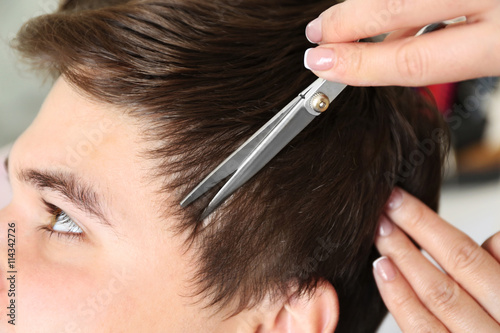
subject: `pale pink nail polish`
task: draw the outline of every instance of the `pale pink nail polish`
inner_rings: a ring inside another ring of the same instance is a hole
[[[319,17],[309,23],[306,28],[306,36],[310,43],[318,43],[322,41],[322,21],[321,17]]]
[[[383,237],[387,237],[388,236],[392,233],[393,229],[393,225],[391,221],[385,216],[381,216],[380,220],[379,221],[379,225],[378,234]]]
[[[317,71],[323,71],[328,70],[332,68],[334,64],[334,51],[330,49],[326,48],[311,48],[306,51],[304,59],[304,65],[307,69]]]
[[[387,209],[390,210],[394,210],[400,207],[403,202],[403,195],[402,191],[398,188],[395,188],[392,193],[390,197],[386,206]]]
[[[393,265],[387,257],[383,256],[373,262],[373,266],[375,271],[384,281],[388,282],[394,280],[396,277],[396,271]]]

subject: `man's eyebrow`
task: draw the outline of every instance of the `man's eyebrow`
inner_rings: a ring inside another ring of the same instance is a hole
[[[92,216],[97,218],[105,225],[113,227],[109,220],[103,212],[102,197],[92,187],[88,182],[82,180],[71,173],[60,171],[46,171],[31,169],[19,170],[17,177],[21,181],[30,184],[40,190],[49,190],[57,193],[61,195],[80,210],[87,213]],[[4,162],[8,172],[8,156]]]

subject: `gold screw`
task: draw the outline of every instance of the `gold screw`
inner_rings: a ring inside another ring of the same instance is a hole
[[[321,93],[316,93],[311,99],[310,105],[312,109],[318,112],[323,112],[327,110],[330,104],[330,102],[328,98],[325,94]]]

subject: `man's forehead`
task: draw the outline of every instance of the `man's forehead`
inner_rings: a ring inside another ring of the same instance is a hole
[[[98,186],[111,202],[112,206],[122,210],[125,216],[131,212],[125,208],[134,207],[133,202],[145,195],[140,192],[145,190],[142,182],[149,170],[149,163],[138,153],[145,148],[139,135],[139,128],[125,116],[121,116],[110,106],[89,101],[74,91],[72,87],[63,80],[59,79],[54,86],[36,119],[16,143],[15,155],[10,157],[11,162],[15,161],[24,168],[32,168],[52,170],[57,169],[80,175]]]

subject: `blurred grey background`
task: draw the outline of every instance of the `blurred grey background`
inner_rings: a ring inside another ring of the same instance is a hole
[[[22,66],[17,63],[14,53],[9,47],[9,42],[15,35],[23,23],[31,17],[54,11],[57,7],[58,0],[0,0],[0,123],[0,147],[13,141],[32,121],[49,89],[49,82],[43,84],[42,79],[29,72],[21,70]]]
[[[41,78],[23,70],[16,62],[15,56],[8,46],[9,41],[13,38],[22,24],[31,17],[54,11],[57,6],[57,0],[0,0],[0,147],[14,141],[19,135],[32,121],[50,87],[50,82],[44,84]],[[479,243],[483,242],[487,237],[500,230],[500,181],[494,177],[488,181],[472,182],[465,185],[453,181],[453,175],[457,169],[454,154],[450,154],[448,163],[451,180],[443,189],[440,215],[468,234]],[[488,108],[488,123],[483,140],[484,144],[500,156],[500,93],[497,89]],[[380,329],[378,333],[400,332],[393,319],[389,317]],[[476,161],[478,155],[473,155]]]

